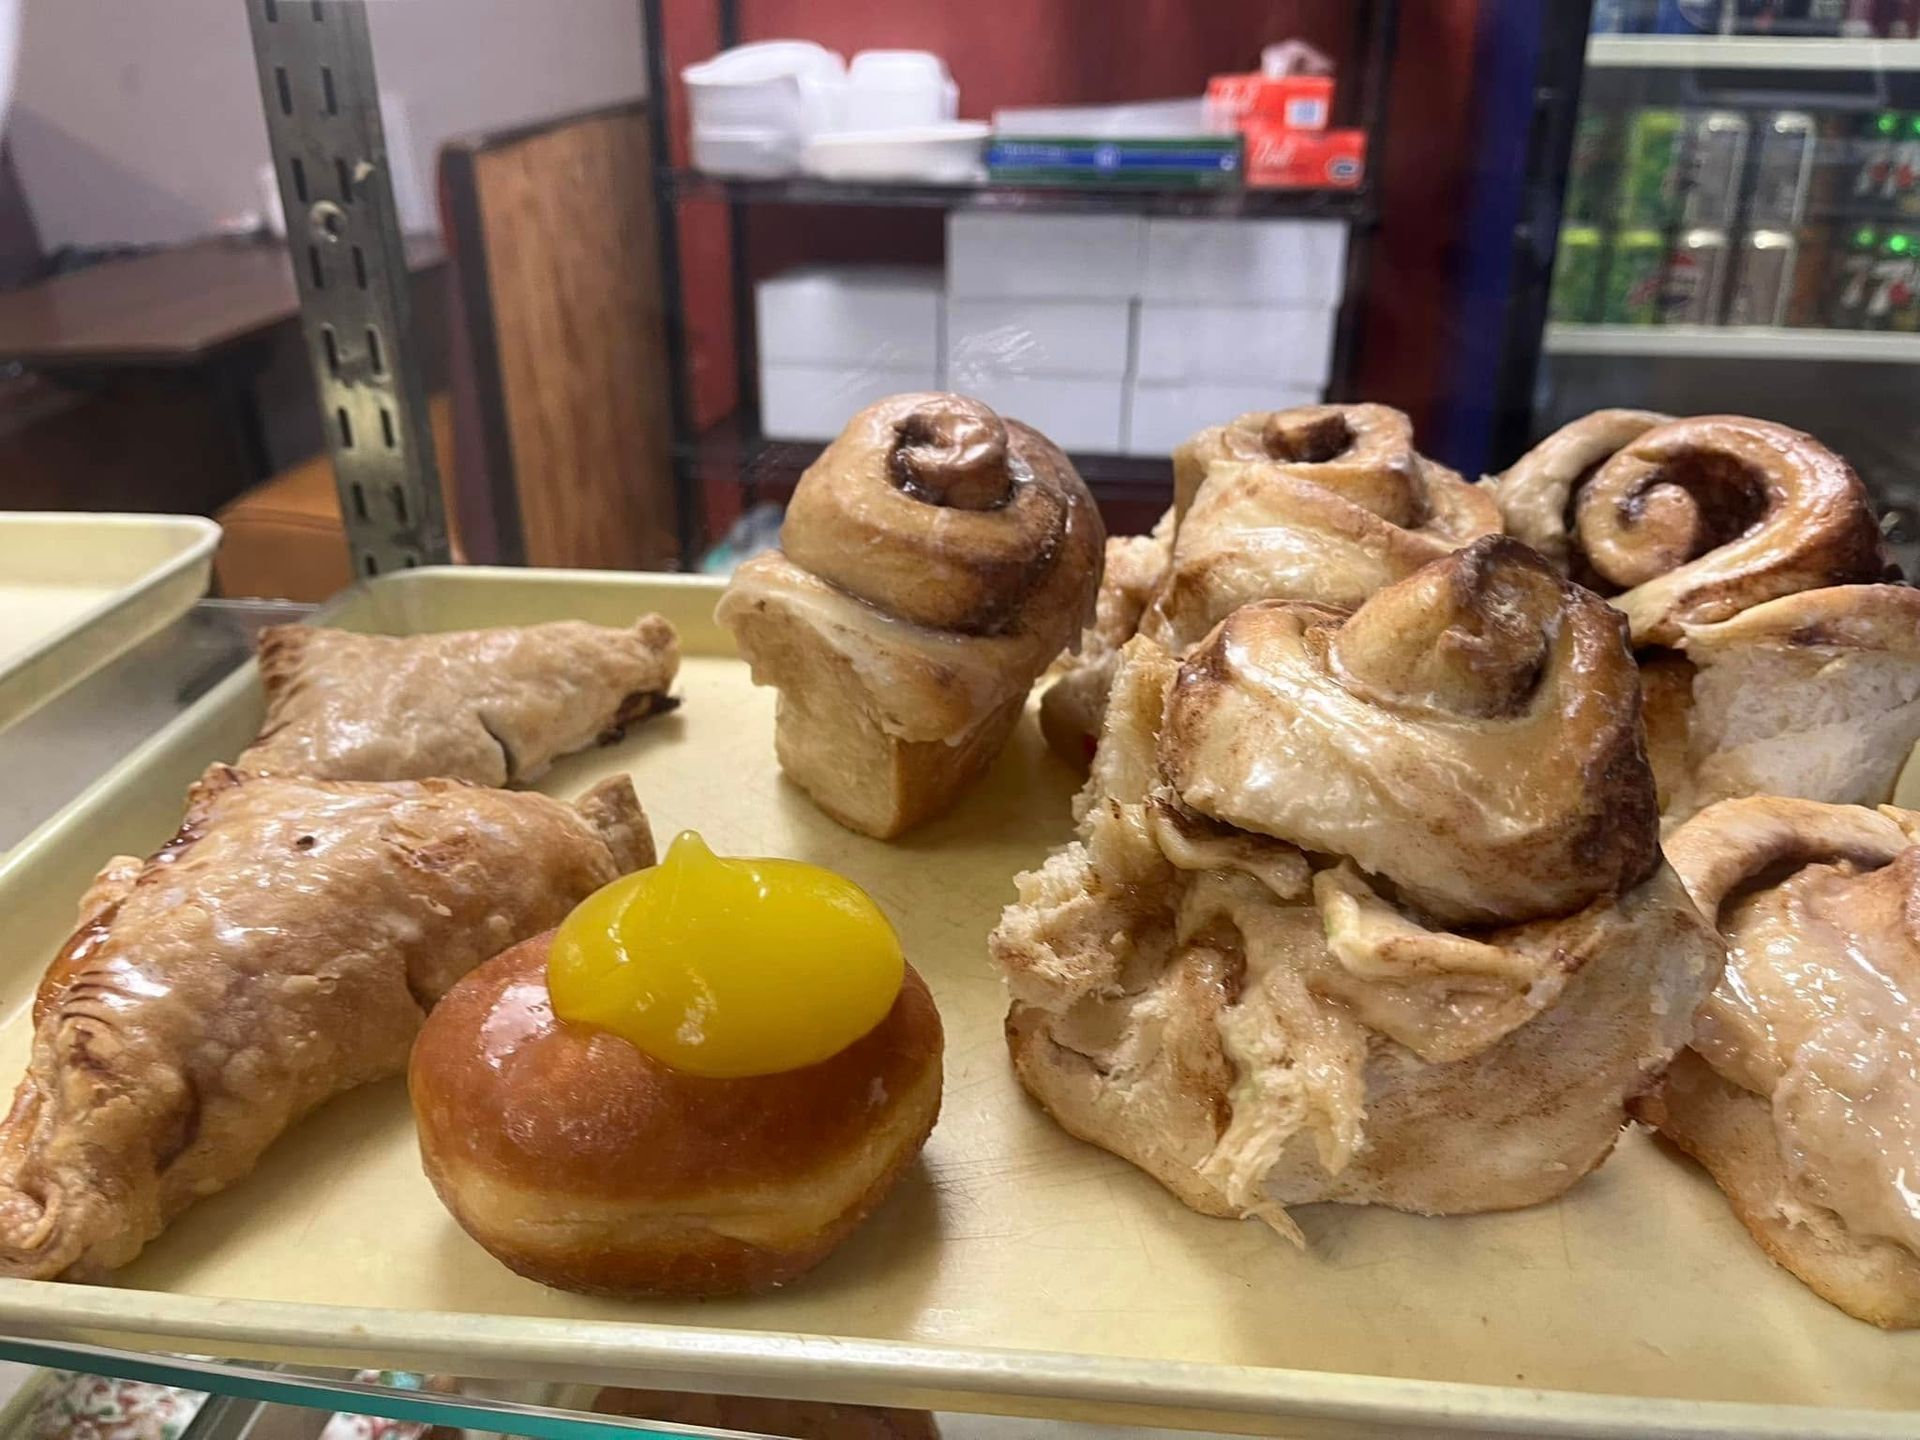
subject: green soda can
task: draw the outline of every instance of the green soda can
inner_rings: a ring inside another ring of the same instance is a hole
[[[1638,325],[1651,325],[1659,322],[1662,281],[1667,245],[1661,232],[1651,228],[1636,228],[1620,232],[1615,238],[1605,281],[1601,318],[1606,323]]]
[[[1616,112],[1600,109],[1588,103],[1582,106],[1577,119],[1571,151],[1563,214],[1565,220],[1592,223],[1610,219],[1618,117]]]
[[[1647,107],[1633,111],[1627,127],[1621,168],[1620,217],[1623,224],[1665,228],[1676,222],[1686,185],[1688,127],[1684,113],[1677,108]]]
[[[1584,224],[1569,224],[1561,227],[1549,301],[1549,314],[1553,321],[1567,323],[1589,322],[1596,319],[1600,301],[1600,278],[1605,249],[1603,236],[1598,228]]]

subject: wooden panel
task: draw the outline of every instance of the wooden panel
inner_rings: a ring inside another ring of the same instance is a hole
[[[636,110],[600,114],[482,147],[473,157],[473,175],[496,360],[527,564],[603,568],[669,568],[677,556],[664,327],[645,116]]]

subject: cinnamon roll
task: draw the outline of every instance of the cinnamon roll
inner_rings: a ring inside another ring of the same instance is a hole
[[[787,511],[779,550],[742,565],[716,611],[760,682],[780,690],[776,743],[781,766],[830,816],[860,832],[886,839],[947,808],[998,754],[1022,711],[1032,683],[1092,615],[1104,536],[1095,503],[1066,457],[1040,433],[963,396],[927,393],[892,396],[858,414],[802,477]]]
[[[1722,621],[1755,604],[1813,588],[1888,578],[1891,566],[1868,493],[1847,462],[1808,435],[1768,421],[1725,415],[1672,420],[1649,412],[1612,410],[1593,413],[1547,438],[1491,484],[1508,529],[1627,613],[1635,646],[1677,644],[1686,625]]]
[[[1873,805],[1892,800],[1897,780],[1920,738],[1920,589],[1886,584],[1838,586],[1809,591],[1754,606],[1723,622],[1684,625],[1680,649],[1692,674],[1685,714],[1658,727],[1683,734],[1685,758],[1662,801],[1669,823],[1683,820],[1719,800],[1754,795],[1779,795],[1846,804]]]
[[[1298,1239],[1286,1206],[1330,1200],[1439,1214],[1518,1207],[1557,1196],[1610,1153],[1629,1098],[1656,1082],[1720,971],[1721,947],[1659,855],[1653,782],[1641,739],[1636,673],[1619,616],[1516,541],[1488,536],[1381,590],[1353,613],[1301,601],[1260,601],[1237,610],[1183,658],[1143,633],[1125,647],[1081,810],[1080,838],[1027,875],[989,943],[1011,989],[1008,1042],[1021,1082],[1066,1129],[1132,1160],[1206,1214],[1259,1216]]]
[[[1194,437],[1176,453],[1176,529],[1150,600],[1139,613],[1138,629],[1172,651],[1183,651],[1239,606],[1260,599],[1312,600],[1349,608],[1435,559],[1501,527],[1494,499],[1414,449],[1410,420],[1389,406],[1315,406],[1246,415]],[[1103,668],[1084,663],[1073,677],[1058,708],[1079,723],[1049,729],[1057,751],[1082,764],[1091,749],[1112,667],[1110,658]],[[1111,657],[1114,646],[1085,645],[1082,652]]]
[[[1637,1104],[1636,1111],[1708,1170],[1762,1250],[1821,1296],[1856,1317],[1887,1327],[1920,1327],[1920,1206],[1912,1188],[1920,1167],[1920,965],[1920,813],[1759,797],[1726,801],[1704,810],[1670,837],[1667,852],[1695,901],[1724,935],[1729,949],[1725,976],[1700,1010],[1691,1047],[1675,1062],[1660,1091]]]

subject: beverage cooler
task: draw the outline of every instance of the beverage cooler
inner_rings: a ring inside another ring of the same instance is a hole
[[[1601,405],[1630,405],[1677,413],[1763,413],[1817,434],[1851,458],[1886,509],[1889,537],[1910,574],[1916,553],[1916,432],[1911,413],[1913,365],[1920,356],[1920,12],[1906,0],[1667,0],[1602,2],[1593,7],[1579,106],[1568,159],[1543,356],[1532,403],[1534,434]]]

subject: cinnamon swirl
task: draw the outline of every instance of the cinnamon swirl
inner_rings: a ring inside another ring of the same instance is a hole
[[[1329,1200],[1447,1213],[1525,1206],[1560,1194],[1610,1153],[1629,1097],[1650,1086],[1688,1035],[1690,1014],[1716,980],[1723,952],[1659,854],[1652,778],[1641,740],[1636,674],[1619,616],[1516,541],[1487,536],[1380,591],[1353,613],[1299,601],[1261,601],[1238,610],[1181,659],[1144,634],[1125,649],[1083,805],[1080,839],[1025,876],[990,945],[1010,984],[1009,1044],[1021,1082],[1066,1129],[1131,1159],[1205,1213],[1260,1216],[1297,1238],[1285,1206]]]
[[[775,742],[782,767],[829,815],[853,829],[885,839],[948,807],[997,755],[1021,713],[1032,683],[1092,615],[1104,535],[1094,502],[1066,457],[1038,432],[957,394],[905,394],[884,400],[859,413],[801,478],[781,531],[781,549],[742,565],[716,611],[760,682],[781,691]]]

